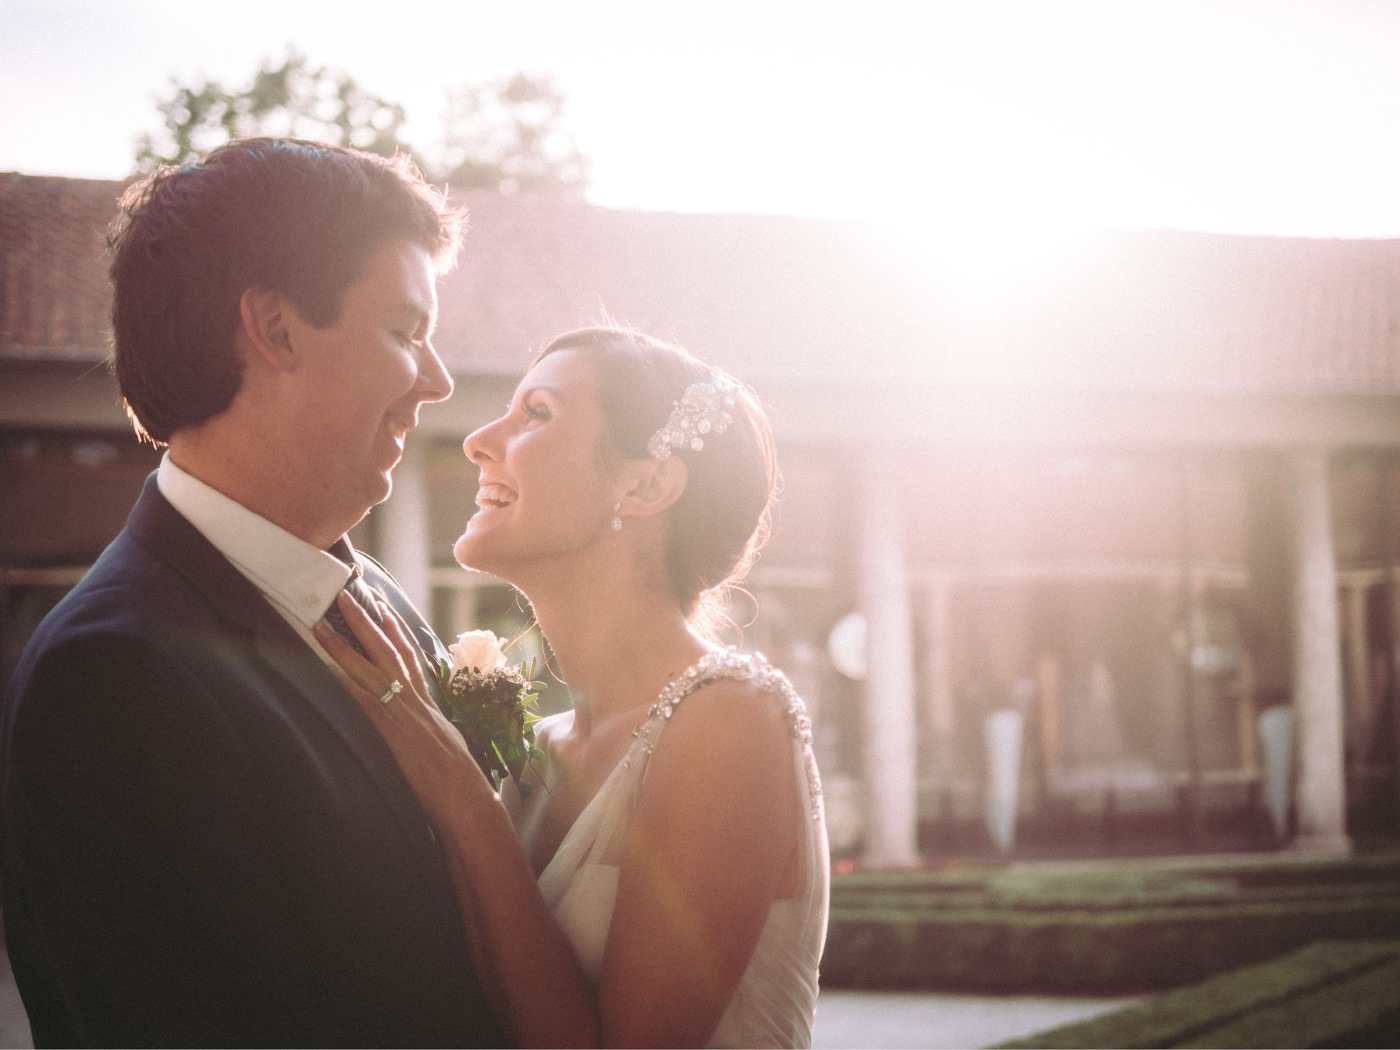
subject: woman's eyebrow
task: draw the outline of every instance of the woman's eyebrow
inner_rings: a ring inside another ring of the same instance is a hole
[[[557,388],[548,384],[538,384],[519,391],[518,397],[522,400],[534,394],[541,392],[545,392],[562,401],[565,399]]]

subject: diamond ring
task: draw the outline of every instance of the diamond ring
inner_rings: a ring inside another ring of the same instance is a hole
[[[383,695],[378,698],[380,703],[387,705],[391,699],[402,691],[403,687],[400,681],[395,678],[390,684]]]

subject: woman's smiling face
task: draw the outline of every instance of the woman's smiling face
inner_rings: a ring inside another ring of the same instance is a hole
[[[459,564],[492,573],[513,582],[519,568],[529,563],[564,558],[611,534],[609,526],[616,488],[607,468],[606,423],[596,399],[597,377],[585,354],[574,350],[560,350],[541,359],[522,380],[505,415],[467,436],[463,451],[480,468],[476,511],[453,549]]]

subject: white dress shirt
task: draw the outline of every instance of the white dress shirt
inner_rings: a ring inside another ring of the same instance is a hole
[[[157,482],[161,494],[252,583],[305,641],[330,665],[335,663],[316,641],[312,631],[351,576],[351,568],[334,556],[304,541],[231,499],[174,464],[167,451],[158,467]]]

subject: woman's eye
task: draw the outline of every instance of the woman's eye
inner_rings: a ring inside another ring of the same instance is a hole
[[[552,415],[547,407],[541,404],[535,403],[528,403],[523,406],[523,410],[526,416],[533,422],[548,422],[552,417]]]

